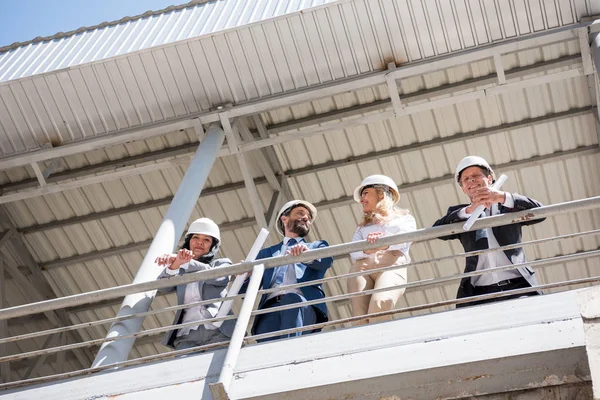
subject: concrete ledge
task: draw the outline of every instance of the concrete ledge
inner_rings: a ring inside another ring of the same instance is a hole
[[[580,314],[576,291],[533,297],[348,329],[331,331],[299,338],[243,347],[229,393],[232,399],[311,399],[456,398],[575,383],[588,382],[590,377],[585,348],[583,324]],[[224,356],[224,350],[166,361],[3,393],[3,400],[40,398],[51,399],[99,399],[117,396],[121,399],[212,398],[207,384],[216,381]]]

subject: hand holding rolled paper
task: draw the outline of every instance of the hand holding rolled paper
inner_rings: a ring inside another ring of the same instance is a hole
[[[247,262],[255,260],[260,250],[264,244],[269,234],[268,230],[262,228],[245,260]],[[248,274],[247,272],[236,277],[228,293],[228,296],[236,296],[239,292]],[[222,303],[215,317],[222,317],[227,316],[233,305],[233,300],[227,300]],[[213,323],[216,327],[220,327],[224,321],[218,321]]]
[[[462,227],[466,231],[470,229],[474,223],[481,215],[485,209],[485,205],[479,205],[471,215]],[[507,176],[504,174],[502,174],[491,187],[494,190],[499,190],[504,183],[507,179]]]

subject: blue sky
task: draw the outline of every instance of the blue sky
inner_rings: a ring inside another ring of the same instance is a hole
[[[0,47],[17,42],[27,41],[39,36],[50,36],[58,32],[64,32],[77,29],[83,26],[89,26],[98,24],[102,22],[117,20],[125,16],[131,16],[141,14],[149,10],[157,10],[165,8],[171,5],[184,4],[190,0],[0,0]]]

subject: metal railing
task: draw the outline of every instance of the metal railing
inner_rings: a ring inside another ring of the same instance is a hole
[[[382,237],[375,244],[362,241],[340,244],[305,252],[298,256],[283,256],[236,264],[230,266],[149,282],[119,286],[0,310],[0,321],[13,318],[122,297],[129,294],[170,287],[224,276],[241,274],[253,270],[250,287],[246,295],[226,296],[219,301],[245,298],[239,316],[228,316],[150,329],[114,338],[102,338],[0,357],[0,363],[51,354],[83,347],[94,346],[109,341],[150,336],[189,326],[238,318],[232,341],[224,342],[149,356],[109,365],[2,384],[0,389],[4,389],[53,380],[89,374],[94,372],[170,358],[203,350],[209,350],[230,344],[217,390],[227,391],[228,377],[233,372],[241,344],[267,338],[359,321],[366,319],[441,307],[547,289],[600,282],[600,276],[571,280],[515,290],[406,307],[363,316],[344,318],[308,326],[244,337],[251,317],[259,315],[313,304],[340,302],[351,298],[390,290],[419,288],[438,285],[468,277],[517,268],[521,266],[544,266],[600,256],[600,250],[587,251],[484,270],[420,280],[390,287],[332,296],[306,302],[252,311],[257,296],[278,291],[334,281],[396,269],[415,268],[422,265],[555,241],[596,235],[600,234],[600,229],[557,236],[489,249],[457,254],[364,271],[332,276],[317,280],[274,288],[258,290],[263,268],[269,268],[328,257],[346,255],[352,252],[372,249],[399,243],[422,241],[462,232],[462,222],[400,234]],[[588,210],[600,207],[600,196],[586,199],[557,204],[513,213],[499,215],[478,220],[470,230],[504,225],[553,216],[561,213]],[[27,339],[108,324],[132,318],[138,318],[213,303],[213,299],[125,316],[109,318],[19,335],[0,339],[0,345]],[[253,291],[252,279],[256,283]]]

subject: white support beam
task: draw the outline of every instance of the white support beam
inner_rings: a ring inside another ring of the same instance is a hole
[[[588,22],[545,31],[534,34],[484,46],[481,46],[455,54],[435,59],[426,60],[398,68],[391,73],[397,79],[402,79],[419,74],[425,74],[489,58],[491,58],[496,54],[505,54],[523,50],[528,48],[541,46],[563,41],[578,39],[577,29],[592,25]],[[418,72],[414,70],[418,68]]]
[[[279,182],[277,178],[265,156],[262,152],[263,149],[251,153],[258,166],[274,191],[278,191],[281,187]],[[255,140],[247,126],[241,121],[237,119],[236,126],[239,130],[240,135],[242,139],[247,142],[251,142]]]
[[[186,155],[178,158],[160,161],[147,165],[133,167],[115,168],[114,172],[70,181],[51,184],[37,188],[30,188],[15,192],[0,195],[0,204],[26,199],[52,193],[56,193],[93,184],[96,184],[168,168],[189,163],[190,155]],[[583,75],[581,63],[574,63],[572,68],[568,70],[510,83],[492,88],[479,90],[445,98],[440,98],[424,103],[404,106],[401,115],[405,115],[483,98],[487,95],[496,95],[507,91],[524,89],[523,88]],[[338,122],[326,124],[308,129],[292,134],[282,135],[234,145],[235,151],[246,152],[317,135],[332,131],[346,129],[395,117],[396,113],[391,110]],[[221,149],[219,156],[232,153],[230,149]],[[232,128],[229,138],[233,137],[234,133]],[[237,141],[233,138],[232,143]]]
[[[37,376],[38,372],[41,367],[46,361],[49,355],[48,354],[44,354],[36,358],[34,363],[33,361],[22,379],[26,379]],[[62,334],[54,334],[48,336],[44,342],[41,348],[44,349],[50,348],[56,346],[57,340]],[[64,355],[64,352],[59,353]]]
[[[275,151],[272,147],[268,147],[263,150],[265,150],[266,156],[269,160],[273,168],[276,172],[283,173],[284,170],[279,160]],[[269,138],[269,133],[266,128],[259,114],[252,115],[252,119],[262,140]]]
[[[588,26],[583,28],[579,28],[578,31],[579,43],[582,61],[584,75],[589,75],[594,72],[594,68],[592,59],[592,55],[590,45],[590,39],[588,31]]]
[[[364,114],[384,111],[391,107],[389,98],[367,103],[296,119],[287,121],[269,126],[267,133],[271,135],[297,130],[334,121],[350,118],[360,114]],[[415,92],[404,94],[401,100],[406,104],[415,102],[419,103],[436,98],[453,96],[457,93],[465,93],[485,87],[490,88],[499,84],[495,72],[488,75],[448,84]],[[581,57],[577,55],[570,55],[547,61],[541,62],[523,67],[517,67],[505,72],[506,79],[515,80],[536,74],[544,73],[551,70],[577,67],[581,65]]]
[[[242,153],[238,153],[237,158],[244,180],[246,188],[248,192],[250,202],[253,208],[254,216],[259,227],[263,228],[267,228],[267,223],[265,218],[261,199],[259,195],[256,187],[248,164],[246,158],[246,154]]]
[[[31,163],[32,167],[34,170],[40,186],[46,185],[46,181],[50,176],[50,175],[54,173],[60,168],[61,164],[61,159],[55,158],[56,159],[51,159],[49,163],[45,169],[41,173],[41,180],[36,168],[40,169],[39,168],[39,163]],[[48,142],[43,145],[42,148],[49,149],[53,148],[52,143]],[[42,185],[42,180],[44,182]]]
[[[220,113],[220,121],[226,137],[227,139],[227,144],[230,154],[236,154],[239,152],[238,145],[238,139],[236,133],[233,128],[230,120],[226,113]]]
[[[26,245],[22,234],[18,233],[12,236],[11,241],[16,253],[26,265],[31,275],[31,282],[19,271],[18,266],[7,263],[5,265],[9,273],[16,282],[20,284],[25,295],[32,301],[41,301],[49,299],[56,298],[56,294],[46,279],[37,263],[29,251]],[[43,313],[55,327],[63,326],[73,324],[65,310],[59,310],[51,312]],[[93,359],[88,349],[74,349],[73,352],[78,359],[83,369],[87,368]],[[9,218],[5,209],[0,206],[0,218],[10,225],[11,229],[16,231],[16,228]],[[77,332],[68,332],[69,338],[75,342],[82,341],[81,335]],[[5,251],[5,249],[0,249],[0,251]],[[5,260],[9,260],[8,256]]]
[[[41,149],[0,158],[0,171],[10,168],[84,152],[100,148],[153,137],[180,130],[194,127],[194,119],[199,118],[203,124],[220,121],[222,110],[217,109],[213,111],[193,113],[163,121],[117,131],[97,137],[78,141],[50,149]],[[402,79],[412,76],[424,74],[491,57],[497,53],[504,54],[553,43],[574,39],[578,37],[577,29],[590,26],[592,22],[584,22],[520,37],[493,44],[413,63],[397,68],[393,73],[396,79]],[[237,104],[226,110],[229,118],[251,115],[295,104],[314,100],[385,83],[385,76],[389,71],[382,71],[357,76],[311,87],[292,91],[283,94]]]
[[[268,228],[271,232],[277,221],[276,219],[278,211],[283,204],[286,199],[290,199],[291,195],[287,181],[287,177],[284,175],[280,175],[280,191],[274,192],[269,207],[266,217]]]
[[[5,268],[9,275],[11,275],[12,279],[21,289],[30,302],[39,302],[47,299],[38,292],[37,288],[35,288],[19,270],[18,266],[13,265],[9,262],[5,262]],[[54,327],[58,327],[72,324],[66,316],[66,313],[62,312],[66,318],[61,318],[61,311],[53,311],[44,313],[50,322]],[[91,357],[81,349],[73,349],[73,352],[77,358],[82,368],[88,368],[91,362]],[[77,335],[77,334],[70,332],[68,336]],[[64,319],[66,323],[61,322]],[[5,261],[9,258],[5,257]],[[81,341],[81,337],[79,337],[79,341]]]
[[[41,188],[42,187],[46,185],[46,178],[38,163],[36,162],[35,162],[30,164],[35,174],[39,184]]]
[[[10,241],[12,237],[16,232],[17,231],[13,228],[11,228],[5,232],[0,240],[0,249],[6,245]]]
[[[286,198],[291,199],[291,194],[284,175],[291,177],[314,173],[348,165],[352,163],[364,162],[392,155],[402,155],[413,151],[442,146],[463,141],[472,138],[483,138],[500,133],[518,129],[531,128],[541,124],[545,124],[588,115],[597,111],[591,107],[583,107],[565,111],[498,125],[496,126],[478,129],[449,136],[435,138],[430,140],[392,148],[381,151],[376,151],[353,157],[330,161],[298,169],[288,170],[278,177],[284,189]],[[108,210],[51,222],[20,228],[18,231],[26,235],[34,232],[88,222],[119,215],[167,205],[171,203],[173,197],[168,197]],[[203,195],[213,195],[241,189],[245,187],[243,182],[236,182],[203,190]],[[265,178],[254,179],[255,185],[267,183]],[[230,224],[221,225],[222,230],[236,229]]]
[[[579,67],[566,70],[520,81],[510,83],[485,90],[487,95],[496,95],[505,93],[516,90],[519,90],[552,82],[574,78],[584,75],[583,72],[583,68]]]
[[[192,128],[194,123],[192,118],[187,117],[178,121],[167,121],[145,124],[141,127],[137,127],[125,129],[93,138],[77,140],[63,145],[47,149],[40,149],[17,154],[12,156],[0,158],[0,170],[8,169],[13,167],[24,166],[35,162],[39,162],[85,152],[138,140],[143,140],[181,130]]]
[[[389,73],[384,76],[387,84],[392,106],[397,117],[401,115],[403,110],[403,106],[400,97],[397,84],[396,79],[393,74]],[[388,63],[388,71],[392,72],[396,70],[396,66],[395,62]]]
[[[213,123],[208,128],[205,139],[201,142],[189,165],[165,214],[134,278],[133,283],[138,283],[156,280],[157,276],[155,260],[159,255],[172,252],[177,246],[209,175],[225,137],[223,127],[217,123]],[[103,343],[91,366],[97,367],[127,360],[136,338],[129,338]],[[156,294],[156,289],[146,292],[130,294],[124,297],[118,316],[125,316],[148,311]],[[144,318],[134,318],[113,323],[107,332],[107,339],[139,332]]]
[[[161,170],[168,168],[184,165],[189,163],[192,156],[188,155],[182,157],[163,161],[147,165],[133,167],[115,168],[114,172],[91,176],[84,178],[66,182],[62,182],[54,184],[48,184],[43,187],[26,189],[6,194],[0,196],[0,204],[4,204],[15,201],[23,200],[48,194],[61,192],[94,184],[98,184],[128,177]]]
[[[495,170],[510,170],[535,166],[553,162],[600,153],[600,148],[595,145],[591,145],[566,151],[562,151],[503,164],[494,166]],[[93,252],[79,255],[63,259],[58,259],[40,265],[44,269],[56,268],[101,258],[111,255],[117,255],[132,251],[132,247],[139,250],[149,245],[149,241],[146,241],[108,249],[97,252]],[[405,193],[435,187],[441,184],[445,184],[452,181],[452,174],[439,177],[400,185],[398,187],[400,193]],[[318,210],[330,209],[343,206],[354,204],[353,196],[343,196],[337,199],[328,200],[315,204]],[[244,218],[244,219],[227,223],[228,227],[240,228],[246,226],[252,226],[256,223],[252,218]],[[262,203],[255,205],[253,203],[253,208],[260,208],[262,217],[260,222],[255,218],[260,227],[267,226],[267,220],[262,213]],[[284,194],[285,196],[285,184],[284,187]]]
[[[204,138],[206,133],[202,124],[199,119],[194,119],[192,120],[193,124],[193,128],[195,132],[199,142],[201,142]]]
[[[339,122],[327,124],[286,135],[272,137],[264,140],[240,144],[239,149],[244,152],[284,143],[292,140],[296,140],[335,131],[347,129],[396,117],[395,110],[389,110],[378,113],[359,117]],[[473,92],[458,95],[447,98],[433,100],[426,103],[418,104],[410,106],[404,106],[400,115],[407,115],[419,112],[460,103],[484,98],[486,94],[484,90],[478,90]]]
[[[499,86],[500,85],[504,85],[506,82],[506,78],[503,64],[502,59],[502,55],[499,53],[495,54],[493,58],[497,77]]]
[[[64,373],[65,371],[65,364],[66,352],[62,351],[63,352],[58,352],[56,356],[56,367],[57,373]],[[65,332],[61,333],[60,332],[60,337],[59,346],[63,346],[67,344],[67,337],[65,333]]]

